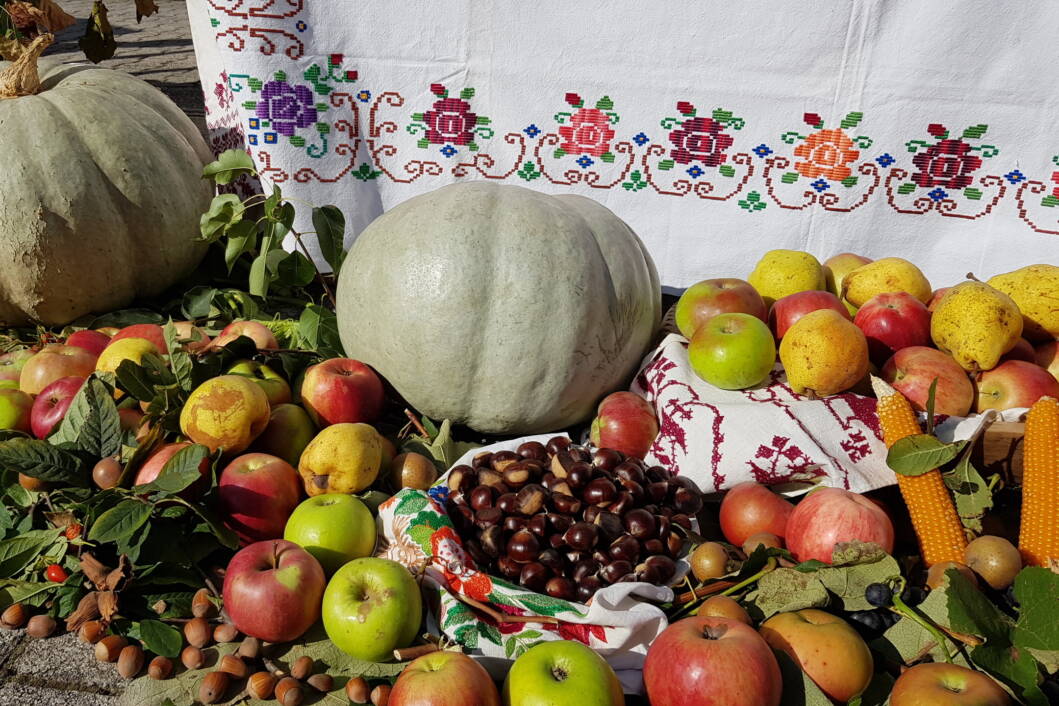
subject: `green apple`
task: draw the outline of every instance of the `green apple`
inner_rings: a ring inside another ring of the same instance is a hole
[[[268,424],[265,429],[254,441],[252,446],[254,450],[282,458],[297,469],[301,455],[305,448],[316,435],[317,430],[307,412],[300,406],[290,403],[285,403],[272,407]]]
[[[776,347],[774,338],[767,325],[755,316],[741,313],[727,313],[712,317],[696,331],[688,345],[688,354],[691,367],[698,376],[710,384],[723,389],[743,389],[755,386],[766,381],[776,361]]]
[[[6,379],[0,378],[0,389],[8,389],[19,390],[19,381],[16,379],[12,379],[8,378]]]
[[[502,697],[505,706],[550,706],[558,704],[576,704],[580,706],[624,706],[623,689],[614,671],[602,657],[581,642],[562,640],[540,643],[528,649],[513,664],[504,683]]]
[[[30,419],[33,400],[29,395],[19,390],[4,387],[0,391],[0,430],[15,430],[29,433],[31,429]]]
[[[323,624],[328,637],[340,649],[358,659],[369,661],[391,660],[393,650],[410,644],[417,636],[422,618],[422,599],[418,585],[408,570],[400,564],[388,559],[365,557],[348,562],[338,570],[330,580],[324,593],[322,605]]]
[[[298,505],[288,519],[284,531],[284,539],[300,545],[318,560],[328,575],[332,574],[348,561],[372,555],[376,541],[376,526],[370,510],[356,497],[342,493],[329,493],[308,498]]]
[[[239,375],[251,378],[266,393],[270,406],[274,407],[291,401],[291,388],[285,379],[265,364],[245,359],[238,361],[229,368],[227,374]]]

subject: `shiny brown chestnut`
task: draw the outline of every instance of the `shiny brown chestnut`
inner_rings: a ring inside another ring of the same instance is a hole
[[[510,465],[520,460],[520,457],[514,451],[498,451],[493,453],[490,465],[494,471],[501,472]]]
[[[532,533],[525,529],[515,532],[508,541],[506,549],[508,557],[519,563],[527,563],[535,560],[538,555],[540,550],[540,546],[538,538]]]
[[[499,525],[494,525],[481,531],[479,539],[483,552],[492,559],[496,559],[504,549],[503,538],[503,531]]]
[[[595,478],[586,485],[582,490],[582,500],[587,504],[605,507],[613,502],[617,499],[618,493],[616,488],[613,482],[605,478]]]
[[[657,524],[654,515],[644,509],[638,508],[634,508],[625,513],[622,519],[625,529],[630,535],[639,540],[646,540],[656,536],[657,528]]]
[[[517,497],[515,493],[508,492],[498,496],[494,502],[494,506],[498,507],[501,511],[507,515],[509,515],[515,512],[517,507]]]
[[[539,485],[535,484],[528,484],[518,491],[516,495],[516,512],[528,516],[535,515],[543,509],[547,494],[545,489]]]
[[[519,583],[523,586],[535,592],[542,592],[548,580],[552,575],[552,571],[539,562],[534,561],[523,565],[519,578]]]
[[[596,544],[598,540],[598,530],[596,526],[592,524],[584,522],[575,523],[564,533],[563,538],[572,549],[579,551],[590,551]]]
[[[573,581],[565,577],[559,576],[555,576],[548,580],[545,586],[545,593],[550,596],[559,599],[571,601],[576,599],[577,595],[577,586]]]
[[[542,461],[548,460],[548,452],[544,444],[537,441],[529,441],[521,444],[517,447],[516,452],[522,459],[532,459]]]
[[[487,507],[476,512],[474,522],[476,526],[483,530],[489,527],[497,525],[501,523],[503,519],[503,515],[500,510],[494,507]]]
[[[586,602],[592,598],[598,590],[604,586],[603,582],[598,576],[592,575],[587,575],[577,582],[577,599],[582,602]]]
[[[478,485],[470,492],[469,502],[470,506],[476,511],[493,506],[495,491],[492,487],[485,485]]]
[[[548,530],[547,518],[546,514],[540,513],[535,515],[534,515],[527,520],[526,529],[539,537],[545,537]]]
[[[594,466],[610,471],[612,471],[625,460],[624,455],[619,451],[615,449],[605,448],[599,448],[592,453],[591,462]]]
[[[570,446],[572,442],[568,437],[562,436],[557,436],[550,439],[545,446],[547,452],[551,455],[556,454]]]
[[[614,560],[602,567],[599,573],[600,578],[604,581],[611,584],[618,582],[626,575],[633,571],[633,566],[629,561],[621,560]]]
[[[551,500],[552,505],[557,512],[572,516],[579,512],[582,506],[582,502],[574,496],[562,493],[552,493]]]
[[[608,554],[612,559],[619,560],[624,560],[634,564],[640,556],[640,542],[628,534],[618,538],[611,543],[608,549]]]

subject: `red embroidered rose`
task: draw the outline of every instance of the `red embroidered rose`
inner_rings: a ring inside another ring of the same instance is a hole
[[[576,155],[583,154],[600,157],[610,151],[610,141],[614,138],[615,132],[610,127],[609,118],[601,110],[594,108],[581,108],[569,118],[569,125],[559,126],[559,134],[566,141],[559,146],[567,153]]]
[[[669,133],[669,138],[675,147],[669,155],[677,163],[686,164],[697,160],[708,166],[718,166],[726,160],[727,156],[724,152],[733,144],[733,137],[722,132],[724,125],[710,118],[696,117],[687,120]]]
[[[939,187],[955,189],[961,189],[971,185],[973,178],[971,174],[982,166],[982,159],[978,156],[970,153],[971,146],[962,140],[956,139],[945,139],[914,155],[912,162],[920,171],[911,177],[912,181],[920,187]]]
[[[607,643],[605,627],[598,625],[561,622],[557,625],[547,624],[543,625],[543,628],[548,631],[557,632],[562,639],[567,640],[574,640],[582,643],[586,645],[590,645],[590,638],[595,637],[599,642]]]
[[[433,144],[440,144],[451,143],[458,145],[466,145],[473,140],[473,129],[476,125],[477,115],[471,111],[471,106],[467,101],[456,98],[445,98],[434,102],[432,109],[423,114],[423,120],[427,126],[426,139]]]
[[[1051,176],[1051,180],[1059,184],[1059,171],[1055,171]],[[1052,196],[1059,198],[1059,186],[1056,186],[1053,190]]]

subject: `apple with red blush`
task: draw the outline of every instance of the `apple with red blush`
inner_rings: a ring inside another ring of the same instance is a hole
[[[59,379],[53,382],[41,391],[34,400],[30,415],[30,422],[33,435],[39,439],[43,439],[52,432],[65,416],[75,397],[85,382],[85,378],[72,376]]]
[[[736,485],[727,491],[722,501],[719,512],[719,519],[721,530],[727,541],[736,546],[742,546],[750,536],[761,533],[770,533],[782,539],[786,536],[788,519],[794,509],[793,505],[783,497],[771,491],[767,486],[751,481],[747,481]]]
[[[60,344],[49,344],[24,362],[19,379],[20,389],[28,394],[35,395],[60,378],[69,377],[87,377],[94,372],[98,356],[80,347]]]
[[[161,354],[168,354],[168,348],[166,343],[162,326],[155,324],[144,323],[131,325],[120,329],[110,340],[110,344],[126,338],[138,338],[150,341]]]
[[[880,293],[863,304],[854,318],[854,323],[864,334],[868,342],[870,359],[880,366],[899,350],[912,346],[926,346],[931,344],[930,326],[931,314],[925,305],[912,295],[905,292]]]
[[[97,356],[102,353],[103,349],[110,343],[111,338],[105,334],[94,330],[84,329],[73,333],[68,336],[66,340],[66,345],[74,346],[82,348]]]
[[[676,305],[675,321],[681,334],[690,339],[698,329],[710,319],[720,314],[729,313],[745,313],[756,317],[765,322],[767,311],[764,300],[754,287],[744,280],[733,278],[719,278],[701,281],[688,288],[681,296]]]
[[[879,505],[866,497],[840,488],[824,487],[812,491],[796,505],[787,522],[786,546],[797,561],[802,562],[814,559],[830,565],[834,548],[837,544],[855,541],[876,544],[888,553],[892,552],[894,541],[894,529],[891,519]]]
[[[193,445],[187,441],[165,444],[153,452],[144,462],[137,472],[133,484],[134,486],[143,485],[155,481],[162,473],[167,463],[179,452]],[[186,499],[193,499],[198,497],[204,492],[209,481],[211,461],[208,454],[199,464],[198,469],[201,477],[180,493]]]
[[[210,344],[211,349],[219,348],[229,344],[241,336],[249,338],[253,341],[258,350],[278,349],[279,345],[277,339],[270,329],[259,322],[247,320],[238,320],[227,325]]]
[[[362,362],[346,358],[333,358],[311,366],[305,372],[300,390],[300,396],[302,404],[318,428],[340,423],[372,423],[381,413],[384,396],[384,388],[381,380],[374,370]]]
[[[977,384],[977,397],[976,410],[979,414],[989,409],[1002,410],[1029,407],[1042,397],[1046,396],[1059,398],[1059,381],[1047,370],[1034,363],[1018,360],[1009,360],[981,374]]]
[[[1019,360],[1035,364],[1037,364],[1035,349],[1031,343],[1024,338],[1020,337],[1012,348],[1000,358],[999,362],[1002,363],[1011,360]]]
[[[620,391],[608,395],[599,404],[596,417],[591,424],[590,440],[596,447],[616,449],[626,455],[643,459],[657,436],[659,429],[657,418],[651,404],[642,397],[632,392]]]
[[[788,329],[805,315],[814,311],[825,309],[830,309],[839,313],[848,320],[851,318],[848,309],[836,295],[830,292],[821,290],[808,290],[794,293],[781,298],[774,302],[769,313],[768,321],[770,328],[777,340],[782,339]]]
[[[909,400],[916,411],[925,411],[932,383],[937,380],[934,411],[938,414],[953,416],[966,416],[975,402],[975,388],[966,372],[949,354],[928,346],[909,346],[898,351],[882,366],[881,377]]]
[[[282,537],[288,519],[301,500],[301,480],[296,470],[283,459],[263,453],[247,453],[234,458],[221,472],[217,491],[223,520],[228,527],[234,531],[244,545],[262,540]]]

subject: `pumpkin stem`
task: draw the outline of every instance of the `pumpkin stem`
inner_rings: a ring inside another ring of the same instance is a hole
[[[14,98],[36,94],[40,89],[40,79],[37,63],[39,58],[46,48],[54,42],[54,36],[48,32],[36,37],[26,48],[20,57],[0,72],[0,99]]]

